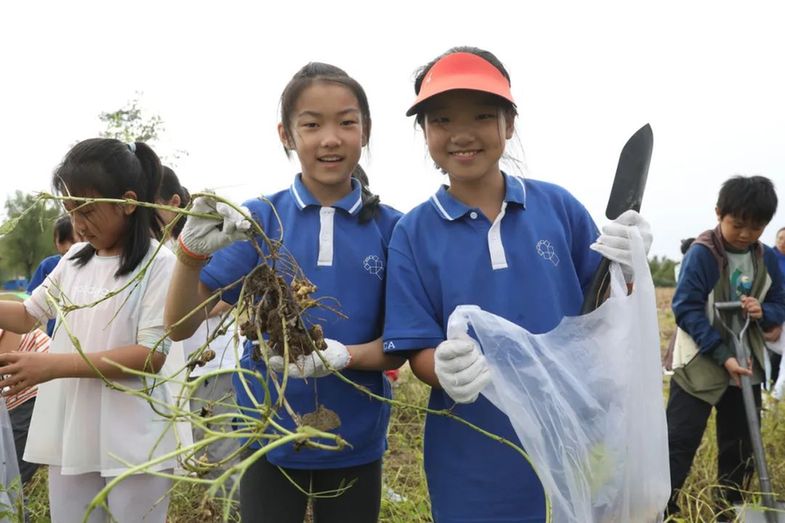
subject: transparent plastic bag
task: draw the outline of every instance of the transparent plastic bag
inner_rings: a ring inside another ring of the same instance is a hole
[[[783,324],[782,327],[784,330],[780,336],[777,341],[771,342],[765,342],[768,349],[777,354],[783,355],[783,349],[785,349],[785,324]]]
[[[6,407],[5,400],[0,395],[0,458],[2,462],[0,466],[0,522],[16,521],[21,508],[22,497],[21,492],[21,481],[14,441],[12,426],[9,413]]]
[[[558,523],[644,523],[660,521],[670,493],[669,463],[655,294],[642,241],[635,233],[633,255],[635,281],[634,290],[629,296],[619,265],[611,264],[611,297],[596,310],[584,316],[566,318],[551,332],[535,335],[504,319],[483,311],[475,306],[459,306],[449,318],[448,337],[452,338],[472,327],[491,366],[492,382],[483,392],[494,405],[508,415],[543,484],[552,507],[552,521]]]

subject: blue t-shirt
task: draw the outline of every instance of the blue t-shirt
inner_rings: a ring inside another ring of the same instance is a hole
[[[536,334],[553,330],[564,316],[579,314],[584,291],[599,263],[600,256],[588,248],[599,234],[587,210],[565,190],[557,185],[505,175],[506,191],[502,213],[493,225],[478,209],[468,207],[451,196],[446,187],[402,218],[396,227],[390,244],[385,341],[385,352],[408,351],[436,347],[446,336],[447,319],[458,304],[473,304],[513,322]],[[434,519],[438,523],[539,522],[545,519],[544,490],[531,467],[516,451],[444,416],[428,415],[425,432],[425,465]],[[508,440],[519,442],[508,418],[482,395],[472,404],[455,404],[442,390],[431,391],[429,406],[433,409],[451,408],[454,414]]]
[[[346,318],[321,308],[309,311],[305,323],[319,323],[323,328],[325,337],[337,340],[347,345],[363,343],[377,339],[382,335],[387,252],[392,231],[401,213],[381,204],[377,218],[361,224],[357,218],[363,205],[360,184],[353,179],[353,191],[331,207],[322,207],[306,188],[298,175],[290,188],[269,197],[269,203],[259,198],[245,203],[270,239],[282,238],[285,253],[292,256],[317,289],[314,298],[324,298],[326,306],[338,309]],[[266,457],[272,463],[283,467],[309,469],[340,468],[369,463],[381,458],[386,448],[386,432],[389,419],[389,405],[373,399],[331,375],[322,378],[305,380],[289,378],[285,395],[295,413],[301,416],[314,411],[321,405],[337,413],[342,425],[335,431],[349,444],[343,451],[332,451],[287,445],[271,451]],[[250,241],[240,241],[216,252],[201,274],[201,280],[211,291],[226,286],[246,275],[261,262],[257,251]],[[390,387],[382,372],[345,370],[343,375],[376,394],[391,397]],[[266,376],[264,363],[251,359],[252,347],[247,342],[240,365]],[[235,385],[239,406],[249,408],[254,405],[236,375]],[[282,407],[276,411],[276,422],[289,429],[295,429],[295,423]],[[265,391],[260,383],[246,379],[256,400],[263,403]],[[222,294],[221,299],[233,304],[239,299],[240,286],[235,286]],[[267,384],[273,403],[279,397],[269,379]],[[281,272],[289,281],[290,272],[282,267]],[[280,217],[283,232],[271,204]],[[259,242],[264,252],[268,252],[265,244]],[[251,447],[261,447],[257,441]]]
[[[30,281],[27,288],[27,293],[32,295],[32,291],[40,285],[56,266],[61,259],[61,255],[57,254],[48,257],[41,261]],[[51,338],[54,331],[56,320],[54,319],[48,321],[46,331],[48,336]]]

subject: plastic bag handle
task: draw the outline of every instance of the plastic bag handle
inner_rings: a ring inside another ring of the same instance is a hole
[[[448,320],[447,331],[447,339],[456,339],[468,337],[469,323],[469,311],[481,311],[480,307],[476,305],[459,305],[450,316]]]
[[[610,285],[609,297],[623,297],[627,295],[627,285],[625,281],[624,275],[620,265],[618,262],[611,262],[609,267]]]

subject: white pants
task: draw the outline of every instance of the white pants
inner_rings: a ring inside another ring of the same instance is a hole
[[[165,523],[169,502],[169,491],[173,483],[170,479],[158,477],[150,474],[139,474],[127,478],[115,486],[109,493],[106,501],[113,520],[102,507],[94,509],[87,521],[91,523],[102,523],[115,520],[119,523]],[[114,477],[103,477],[97,472],[75,475],[62,475],[59,467],[49,465],[49,492],[50,510],[52,523],[65,523],[82,522],[89,503]]]

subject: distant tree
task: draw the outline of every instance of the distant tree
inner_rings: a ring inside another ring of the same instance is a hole
[[[101,137],[112,138],[125,142],[139,141],[144,142],[156,142],[159,138],[159,133],[164,131],[163,120],[159,115],[145,116],[139,106],[139,99],[142,93],[137,93],[135,97],[122,108],[111,112],[102,112],[98,117],[106,126],[105,130],[101,133]]]
[[[62,211],[58,204],[51,200],[47,200],[30,209],[36,199],[35,195],[17,190],[13,196],[9,196],[5,203],[5,210],[6,220],[18,219],[11,231],[3,235],[0,239],[0,260],[1,272],[5,279],[22,275],[29,279],[40,261],[45,257],[56,252],[53,241],[53,224]]]
[[[675,280],[674,269],[676,262],[664,256],[661,257],[655,256],[649,260],[649,265],[651,272],[654,285],[658,287],[675,287],[676,283]]]
[[[165,127],[162,117],[156,114],[146,115],[140,107],[140,99],[143,93],[137,92],[134,98],[129,101],[123,108],[110,112],[102,112],[98,117],[105,125],[105,129],[100,133],[100,137],[116,139],[125,142],[145,142],[156,150],[164,164],[171,166],[176,166],[176,161],[189,154],[183,150],[176,150],[170,155],[161,155],[157,146]]]

